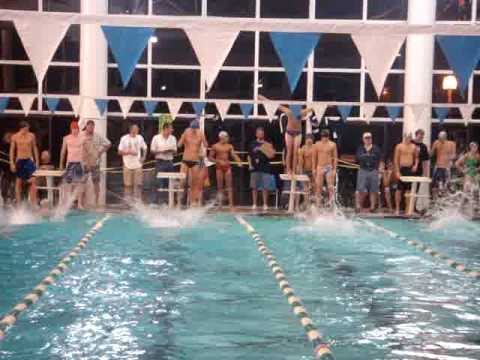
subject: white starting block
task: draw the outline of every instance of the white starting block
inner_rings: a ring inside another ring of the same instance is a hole
[[[416,177],[413,176],[409,177],[400,177],[400,181],[407,183],[411,183],[411,190],[409,195],[405,195],[410,198],[408,204],[406,211],[406,215],[410,216],[414,214],[415,206],[418,199],[429,199],[430,195],[429,195],[428,191],[424,194],[419,194],[418,191],[420,185],[424,184],[428,184],[432,182],[432,179],[427,177]]]
[[[58,191],[60,197],[61,194],[61,186],[54,186],[54,178],[62,178],[64,175],[64,171],[60,170],[42,170],[40,169],[35,171],[33,175],[35,177],[45,177],[47,186],[41,187],[37,187],[38,190],[47,190],[47,199],[50,207],[54,205],[54,191]]]
[[[186,174],[182,173],[159,172],[156,177],[159,179],[168,179],[168,189],[159,189],[156,191],[163,192],[168,192],[169,199],[168,203],[170,208],[174,208],[175,204],[174,194],[177,193],[183,192],[183,189],[180,188],[180,180],[186,180]]]
[[[290,191],[286,191],[289,195],[289,201],[288,212],[292,214],[295,210],[295,199],[297,195],[303,195],[308,194],[304,191],[297,191],[297,187],[296,189],[297,182],[308,184],[310,183],[310,178],[306,175],[296,175],[284,174],[280,174],[280,179],[284,181],[290,181]]]

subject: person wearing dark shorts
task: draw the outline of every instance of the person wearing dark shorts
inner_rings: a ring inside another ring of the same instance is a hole
[[[361,211],[367,195],[369,195],[370,203],[370,211],[375,211],[378,201],[378,197],[380,181],[380,172],[383,158],[380,148],[372,143],[372,134],[368,132],[363,134],[363,145],[358,148],[356,154],[356,160],[360,167],[357,177],[357,183],[356,190],[358,194],[356,209],[357,211]]]
[[[415,138],[412,142],[416,145],[419,152],[419,165],[416,174],[413,176],[425,177],[429,177],[429,166],[430,156],[429,151],[427,147],[424,143],[425,131],[419,128],[415,133]]]

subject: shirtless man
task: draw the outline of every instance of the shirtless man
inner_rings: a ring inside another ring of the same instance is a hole
[[[310,192],[311,190],[311,186],[314,182],[313,173],[313,151],[314,147],[313,140],[313,135],[307,135],[305,145],[299,150],[298,155],[299,162],[298,165],[298,173],[303,174],[308,176],[310,180],[310,183],[307,183],[305,190],[305,200],[308,205]]]
[[[227,189],[230,209],[233,209],[233,189],[232,172],[230,159],[233,158],[241,167],[241,160],[234,150],[234,146],[229,143],[229,136],[227,132],[221,131],[219,134],[219,142],[214,145],[213,146],[210,153],[210,160],[216,163],[216,174],[218,198],[219,207],[221,208],[223,204],[223,197],[225,189]]]
[[[183,160],[182,158],[181,172],[186,174],[189,182],[190,194],[190,202],[192,206],[200,206],[200,196],[203,186],[202,170],[200,166],[201,162],[201,149],[202,145],[206,148],[208,148],[208,144],[206,140],[205,135],[201,132],[198,120],[191,121],[191,123],[189,128],[185,130],[178,143],[179,148],[184,147]]]
[[[337,145],[329,139],[330,133],[328,129],[321,130],[321,140],[315,143],[313,147],[313,160],[312,165],[313,171],[313,175],[316,181],[316,201],[317,207],[320,207],[324,182],[326,181],[328,189],[328,205],[332,207],[334,199],[334,186],[336,175],[336,170],[338,159]]]
[[[22,121],[18,132],[12,136],[9,156],[11,171],[17,175],[15,193],[17,205],[19,205],[21,201],[21,196],[24,185],[30,185],[30,200],[32,205],[36,207],[37,205],[37,192],[35,179],[33,175],[36,170],[39,166],[39,154],[36,142],[36,138],[34,134],[29,131],[29,123]]]
[[[444,190],[450,178],[450,170],[453,165],[454,160],[456,155],[456,144],[452,141],[448,141],[447,137],[447,133],[445,131],[441,131],[439,134],[438,140],[435,141],[432,147],[432,157],[436,158],[432,184],[433,190],[434,195],[438,194],[438,190]]]
[[[398,179],[403,176],[415,176],[418,170],[419,158],[419,150],[414,142],[412,142],[412,134],[406,134],[402,142],[396,146],[394,156],[394,167],[395,177]],[[411,184],[403,182],[399,180],[397,189],[395,195],[396,216],[400,214],[400,206],[403,192],[410,192]]]

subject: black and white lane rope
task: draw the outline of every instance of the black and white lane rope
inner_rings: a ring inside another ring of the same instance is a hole
[[[237,221],[244,226],[246,230],[256,243],[257,249],[265,258],[271,270],[275,277],[282,292],[286,297],[289,304],[291,305],[293,313],[298,317],[309,341],[313,346],[316,359],[327,360],[334,359],[333,353],[328,345],[324,341],[320,332],[318,331],[301,300],[295,293],[288,281],[282,269],[279,265],[276,259],[254,228],[240,216],[236,216]]]
[[[37,302],[42,295],[46,292],[48,287],[54,283],[60,276],[63,273],[68,269],[68,265],[78,256],[92,238],[103,226],[105,222],[109,219],[110,215],[107,214],[91,228],[70,252],[66,256],[62,258],[58,264],[46,277],[11,310],[0,320],[0,342],[4,339],[6,335],[7,329],[14,325],[21,314],[26,311],[29,307]]]

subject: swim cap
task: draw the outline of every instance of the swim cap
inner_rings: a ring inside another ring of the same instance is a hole
[[[218,136],[220,137],[218,138],[228,138],[229,136],[227,132],[225,131],[221,131]]]
[[[72,130],[77,129],[79,129],[79,126],[77,121],[72,121],[70,125],[70,129]]]
[[[193,120],[190,124],[190,128],[194,129],[198,129],[200,128],[200,124],[198,120]]]

